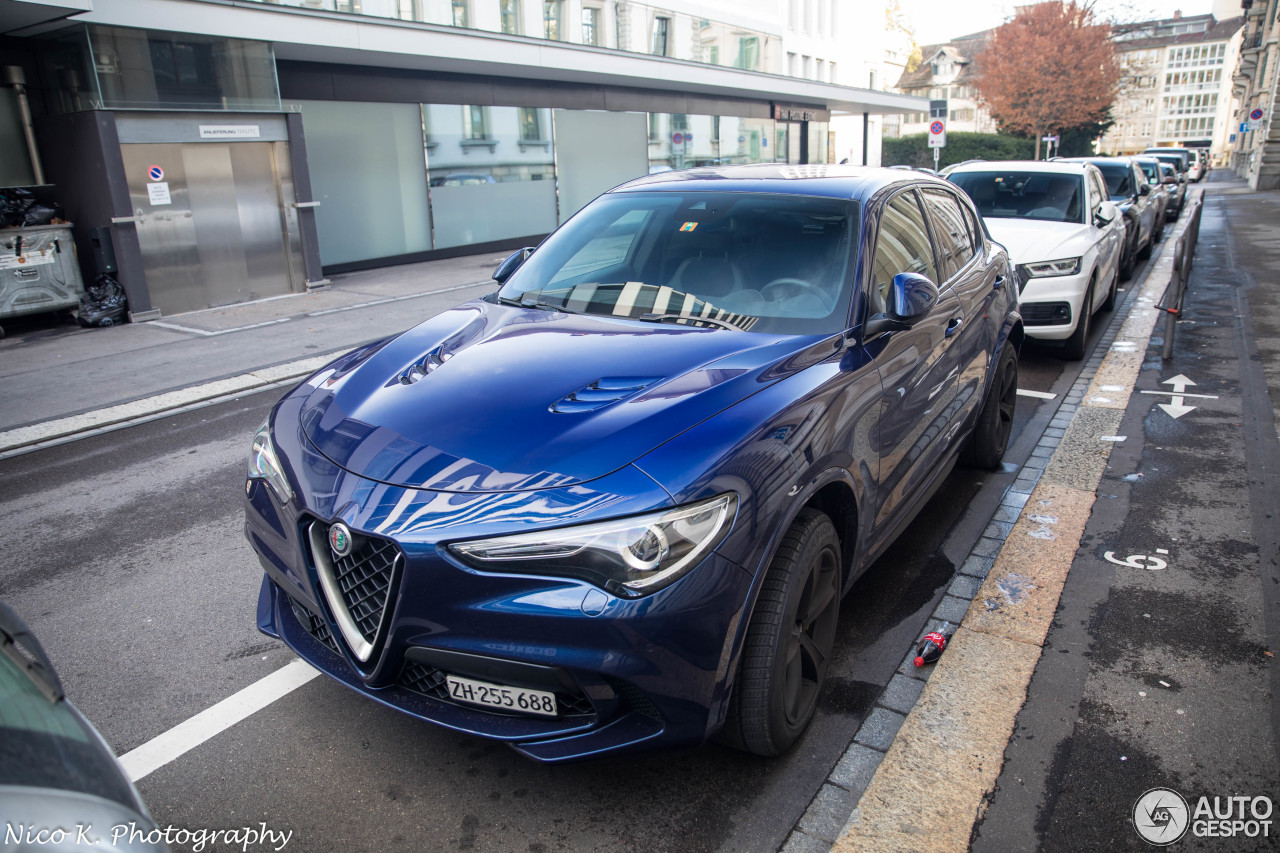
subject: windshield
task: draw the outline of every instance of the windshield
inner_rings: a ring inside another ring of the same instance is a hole
[[[1150,160],[1139,160],[1135,161],[1142,170],[1150,183],[1159,183],[1160,179],[1160,165],[1158,161]]]
[[[968,194],[982,216],[996,218],[1016,218],[1077,223],[1082,221],[1083,199],[1082,175],[1028,171],[968,171],[951,173],[949,179]]]
[[[1112,199],[1126,198],[1134,194],[1131,168],[1128,164],[1100,162],[1094,161],[1094,163],[1103,174],[1108,192]]]
[[[782,194],[688,192],[623,192],[601,196],[550,237],[498,292],[499,300],[541,305],[579,313],[657,320],[767,333],[820,334],[843,330],[847,326],[851,288],[851,268],[859,221],[859,205],[849,200]]]

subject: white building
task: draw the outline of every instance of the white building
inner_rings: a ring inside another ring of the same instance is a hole
[[[876,162],[880,114],[921,110],[918,100],[885,92],[881,78],[883,11],[831,0],[707,0],[671,7],[621,0],[0,0],[0,66],[15,67],[31,106],[34,147],[20,134],[19,85],[0,88],[0,153],[0,186],[48,183],[73,222],[84,273],[94,276],[95,247],[111,246],[135,316],[143,318],[321,287],[330,273],[533,244],[602,190],[648,171],[727,162]]]

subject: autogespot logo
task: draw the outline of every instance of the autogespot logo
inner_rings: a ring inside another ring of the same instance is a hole
[[[1133,812],[1133,822],[1136,829],[1143,839],[1155,845],[1163,846],[1175,843],[1186,833],[1189,826],[1189,808],[1185,799],[1177,792],[1167,788],[1153,788],[1144,793],[1136,803]]]

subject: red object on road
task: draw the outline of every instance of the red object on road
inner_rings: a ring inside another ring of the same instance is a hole
[[[918,667],[936,662],[944,651],[952,635],[939,632],[930,632],[922,639],[917,651],[917,656],[914,660],[914,665]]]

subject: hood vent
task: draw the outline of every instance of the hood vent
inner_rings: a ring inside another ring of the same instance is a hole
[[[411,365],[398,375],[397,379],[400,384],[406,385],[413,384],[440,366],[450,357],[451,353],[444,351],[444,346],[429,351],[421,360]]]
[[[552,406],[551,411],[559,413],[577,413],[593,411],[634,396],[660,381],[663,377],[607,377],[598,380],[566,396]]]

